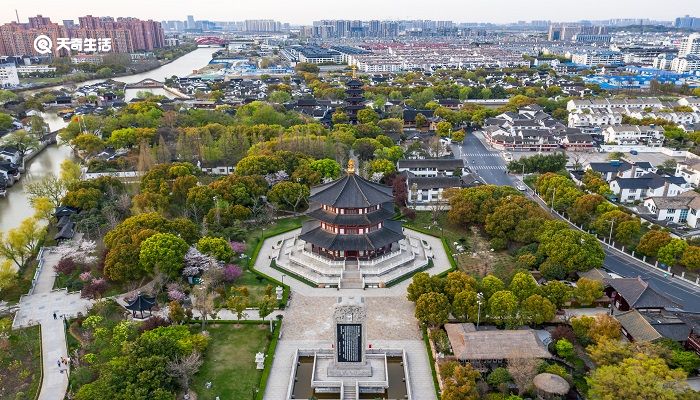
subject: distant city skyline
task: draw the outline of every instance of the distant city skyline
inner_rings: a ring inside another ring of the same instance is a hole
[[[354,0],[343,2],[333,2],[317,0],[305,0],[269,2],[211,0],[200,1],[194,7],[192,1],[174,0],[127,0],[96,2],[89,2],[82,0],[65,0],[61,1],[37,0],[29,2],[25,0],[3,0],[3,7],[0,11],[0,24],[16,20],[15,8],[19,14],[20,22],[26,22],[28,17],[40,14],[58,22],[88,14],[95,16],[132,17],[157,20],[183,20],[190,14],[197,20],[224,21],[236,21],[248,19],[272,19],[293,24],[310,25],[314,20],[327,19],[359,19],[412,20],[417,19],[450,20],[457,22],[509,23],[524,20],[576,21],[581,20],[633,19],[672,20],[682,15],[700,16],[700,0],[666,0],[661,7],[656,0],[591,0],[574,7],[559,0],[536,0],[532,1],[512,0],[446,0],[429,2],[414,0],[390,0],[386,1]]]

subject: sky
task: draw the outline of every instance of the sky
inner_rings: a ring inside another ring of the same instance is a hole
[[[527,20],[577,21],[582,19],[647,18],[658,20],[671,20],[686,14],[700,16],[700,0],[592,0],[571,2],[563,0],[313,0],[242,1],[238,0],[7,0],[1,0],[0,23],[16,20],[15,13],[16,8],[21,22],[26,22],[28,17],[40,14],[50,17],[55,22],[84,15],[103,16],[129,16],[143,19],[166,20],[184,20],[187,15],[193,15],[197,20],[234,21],[249,19],[273,19],[294,24],[307,24],[320,19],[417,19],[450,20],[457,22],[484,22],[503,23]]]

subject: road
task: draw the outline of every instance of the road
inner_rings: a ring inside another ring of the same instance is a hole
[[[623,277],[635,277],[639,276],[646,281],[655,289],[681,305],[686,311],[695,312],[700,312],[700,288],[691,284],[675,279],[669,278],[662,270],[649,268],[629,256],[604,246],[606,257],[604,261],[604,268]],[[468,133],[462,145],[452,145],[456,157],[461,157],[466,160],[467,166],[487,184],[504,185],[514,186],[518,180],[509,174],[504,174],[506,163],[500,152],[490,150],[474,133]]]

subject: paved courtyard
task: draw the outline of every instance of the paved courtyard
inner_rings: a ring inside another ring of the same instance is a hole
[[[429,400],[436,399],[429,362],[418,324],[414,317],[414,305],[406,299],[406,288],[410,282],[410,278],[390,288],[378,289],[323,289],[313,288],[286,275],[283,282],[291,286],[292,294],[289,305],[285,310],[280,340],[277,347],[264,398],[271,400],[280,400],[286,398],[294,360],[294,354],[297,349],[331,349],[333,345],[332,318],[333,307],[339,296],[350,296],[363,297],[367,307],[367,341],[373,348],[404,349],[407,355],[413,398],[417,400]],[[296,232],[290,232],[279,236],[267,239],[263,244],[255,265],[256,269],[281,280],[283,273],[270,267],[270,258],[274,251],[272,245]],[[427,271],[431,274],[437,274],[449,269],[450,265],[440,239],[412,231],[410,234],[428,242],[434,252],[434,267]]]

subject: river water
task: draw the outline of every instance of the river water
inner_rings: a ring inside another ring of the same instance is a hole
[[[22,220],[34,214],[24,191],[24,185],[32,179],[40,179],[48,174],[57,174],[60,170],[60,165],[64,160],[72,157],[71,150],[67,147],[54,145],[47,148],[26,165],[26,171],[20,180],[7,190],[7,196],[0,199],[0,232],[4,232],[19,225]],[[219,49],[213,48],[200,48],[187,54],[168,64],[148,72],[117,78],[120,82],[135,83],[147,78],[163,81],[167,77],[174,75],[179,76],[185,76],[191,74],[193,70],[206,66],[211,59],[211,54]],[[55,110],[41,114],[53,132],[66,126],[66,122],[55,114]],[[100,80],[82,82],[81,86],[100,82]],[[59,89],[60,87],[41,89],[50,90]]]

